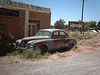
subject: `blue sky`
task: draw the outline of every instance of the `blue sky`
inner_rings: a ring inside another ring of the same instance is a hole
[[[55,22],[60,19],[65,19],[63,20],[67,23],[65,24],[68,24],[68,21],[77,21],[81,20],[82,6],[82,1],[84,0],[29,0],[29,4],[35,5],[43,7],[51,8],[51,25],[54,25]],[[100,21],[100,0],[85,0],[84,9],[84,16],[83,20],[86,21],[98,21],[96,22]],[[22,2],[26,3],[26,0],[13,0],[16,1]]]

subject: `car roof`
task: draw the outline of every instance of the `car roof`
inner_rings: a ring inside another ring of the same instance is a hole
[[[42,29],[39,31],[48,31],[52,32],[57,31],[66,31],[62,29]]]

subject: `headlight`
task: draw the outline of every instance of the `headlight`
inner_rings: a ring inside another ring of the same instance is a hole
[[[20,39],[15,42],[20,43],[21,43],[22,39],[21,41]]]
[[[16,46],[20,45],[18,44],[20,43],[16,42]]]
[[[32,42],[30,45],[35,46],[36,46],[36,44]]]
[[[27,45],[31,48],[32,48],[36,46],[36,44],[32,42]]]

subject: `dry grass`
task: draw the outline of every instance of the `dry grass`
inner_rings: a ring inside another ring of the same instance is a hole
[[[31,49],[22,51],[18,50],[15,51],[7,55],[11,56],[15,56],[16,57],[17,55],[18,58],[27,60],[28,59],[32,60],[36,60],[40,59],[38,60],[43,59],[54,59],[65,58],[71,56],[77,52],[82,52],[90,50],[94,50],[95,48],[100,47],[100,34],[97,34],[85,33],[84,36],[78,32],[74,32],[69,34],[72,35],[75,39],[76,37],[76,39],[78,42],[76,46],[75,46],[69,51],[61,53],[57,52],[53,54],[47,53],[44,55],[39,54],[41,53],[36,52]]]
[[[98,34],[94,34],[88,33],[80,34],[80,32],[76,32],[78,31],[74,32],[72,32],[68,34],[74,38],[76,38],[77,41],[84,40],[85,38],[85,40],[94,38],[96,35],[98,35]]]
[[[81,52],[87,50],[92,50],[98,47],[100,47],[99,44],[100,46],[100,34],[98,33],[99,34],[95,34],[91,33],[93,34],[89,33],[85,33],[83,37],[85,38],[81,40],[76,39],[78,40],[78,43],[77,44],[72,50],[76,51],[80,51]],[[78,48],[75,47],[77,46]],[[90,37],[91,37],[91,38],[90,39]]]
[[[41,59],[48,59],[49,55],[50,57],[50,53],[48,53],[48,52],[43,55],[41,55],[41,53],[37,51],[37,52],[32,49],[28,49],[26,50],[22,50],[24,51],[18,50],[15,51],[11,53],[6,54],[9,56],[17,57],[21,59],[27,60],[30,59],[28,60],[32,59],[30,60]]]

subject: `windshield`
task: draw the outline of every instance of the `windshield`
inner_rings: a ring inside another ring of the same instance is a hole
[[[51,32],[47,31],[38,31],[35,36],[49,36],[50,37],[51,36]]]

